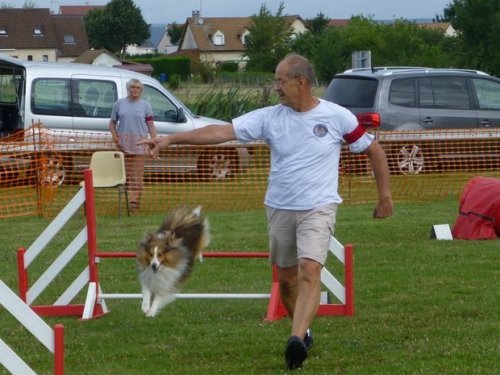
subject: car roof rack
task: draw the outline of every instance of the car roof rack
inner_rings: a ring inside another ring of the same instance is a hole
[[[452,68],[433,68],[429,67],[407,66],[387,66],[385,67],[373,67],[359,68],[349,69],[343,72],[345,73],[364,72],[379,73],[384,74],[386,71],[388,74],[392,74],[396,72],[405,72],[413,70],[438,71],[455,72],[460,72],[476,74],[481,75],[488,75],[488,73],[481,71],[472,69]]]

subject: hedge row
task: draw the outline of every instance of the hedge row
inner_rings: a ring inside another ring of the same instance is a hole
[[[150,64],[153,68],[152,76],[159,76],[163,73],[167,74],[169,77],[175,75],[182,77],[182,79],[187,79],[191,73],[191,62],[189,57],[185,56],[176,56],[174,57],[167,57],[131,58],[130,60],[140,63],[146,64]]]

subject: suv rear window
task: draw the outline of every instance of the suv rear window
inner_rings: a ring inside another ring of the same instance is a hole
[[[369,78],[355,77],[335,77],[329,85],[325,93],[325,99],[345,107],[368,108],[373,107],[378,84],[378,80]]]

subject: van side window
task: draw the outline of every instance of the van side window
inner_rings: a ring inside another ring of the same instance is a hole
[[[143,93],[142,98],[150,103],[152,107],[154,114],[154,121],[158,121],[175,122],[177,117],[177,107],[162,93],[156,89],[150,86],[144,85],[144,89]]]
[[[481,79],[477,79],[473,78],[472,80],[477,96],[478,101],[479,109],[484,110],[500,110],[500,83],[491,80]]]
[[[38,114],[62,116],[66,116],[71,115],[70,81],[68,79],[46,78],[33,80],[31,102],[31,110],[33,114]]]
[[[117,98],[117,91],[115,83],[112,81],[94,80],[86,80],[74,79],[72,82],[72,93],[73,105],[72,107],[73,115],[79,117],[106,118],[110,117],[113,105]]]

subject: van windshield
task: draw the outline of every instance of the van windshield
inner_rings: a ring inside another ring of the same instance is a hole
[[[6,103],[13,104],[17,102],[17,95],[16,95],[21,76],[12,71],[12,67],[0,67],[0,103]]]
[[[23,84],[23,70],[11,65],[8,66],[4,65],[0,67],[0,137],[7,136],[17,131],[22,125],[22,112],[20,108],[22,101],[20,88]]]

